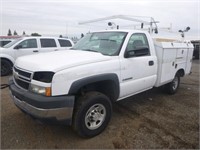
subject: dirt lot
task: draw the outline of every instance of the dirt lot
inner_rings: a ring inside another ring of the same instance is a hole
[[[108,149],[119,148],[141,149],[152,148],[150,149],[163,148],[167,149],[170,148],[177,149],[175,148],[199,149],[199,63],[198,59],[193,61],[192,75],[182,78],[178,93],[174,95],[168,95],[158,89],[153,89],[119,102],[114,105],[114,110],[112,119],[105,131],[100,135],[90,139],[79,138],[72,130],[70,127],[54,125],[41,124],[27,116],[17,109],[10,98],[8,89],[1,90],[1,149],[10,149],[14,148],[21,149],[45,149],[49,148],[53,149],[60,148],[67,148],[74,149],[83,148],[100,149],[104,148]],[[8,77],[3,77],[1,83],[7,83]]]

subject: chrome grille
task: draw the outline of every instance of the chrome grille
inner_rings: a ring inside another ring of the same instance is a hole
[[[30,72],[25,71],[21,69],[14,67],[13,71],[13,75],[15,83],[17,86],[26,90],[30,89],[29,88],[29,87],[31,80],[32,73]]]
[[[28,90],[29,86],[30,83],[25,82],[21,80],[15,78],[15,81],[17,85],[26,90]]]
[[[15,67],[14,66],[14,71],[18,73],[18,75],[19,75],[26,78],[27,79],[31,79],[31,73],[30,72],[26,72]]]

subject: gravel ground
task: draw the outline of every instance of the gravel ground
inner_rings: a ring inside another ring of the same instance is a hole
[[[149,148],[154,149],[160,148],[171,149],[199,149],[199,60],[193,60],[192,74],[181,79],[181,83],[177,94],[173,95],[169,95],[156,88],[142,93],[121,101],[114,104],[114,109],[111,121],[105,131],[101,134],[93,138],[87,139],[81,138],[74,133],[71,127],[65,126],[43,124],[39,123],[23,113],[13,104],[9,94],[8,88],[1,90],[1,149],[50,149],[48,148],[55,149],[59,148],[66,149],[68,148],[73,149],[78,149],[82,148],[93,149],[97,148],[100,149],[126,148],[133,149],[145,149]],[[1,83],[7,83],[9,77],[1,77]]]

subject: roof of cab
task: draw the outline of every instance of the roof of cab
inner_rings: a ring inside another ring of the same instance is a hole
[[[132,32],[130,33],[134,32],[147,33],[149,32],[142,30],[132,30],[128,29],[130,30],[126,29],[114,29],[112,30],[106,30],[94,31],[90,33],[101,32],[128,32],[126,33]]]

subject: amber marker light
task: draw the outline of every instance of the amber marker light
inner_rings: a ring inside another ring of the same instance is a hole
[[[45,88],[46,90],[45,95],[47,96],[51,96],[51,87],[47,87]]]

